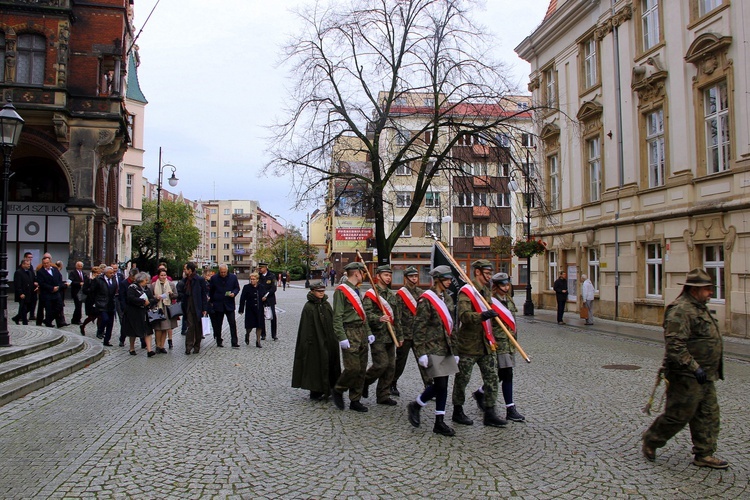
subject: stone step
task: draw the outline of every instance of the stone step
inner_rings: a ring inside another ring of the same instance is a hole
[[[2,352],[3,356],[10,360],[0,363],[0,406],[26,395],[85,367],[104,356],[105,352],[101,341],[45,328],[46,332],[33,332],[33,341],[27,337],[18,342],[22,345],[11,348],[11,352]],[[16,355],[20,351],[29,351],[24,354]]]

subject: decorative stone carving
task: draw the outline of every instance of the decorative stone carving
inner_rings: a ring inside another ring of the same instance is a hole
[[[711,75],[719,68],[725,69],[733,64],[733,61],[727,57],[728,49],[732,42],[732,36],[723,36],[712,33],[705,33],[700,35],[692,42],[685,56],[685,60],[695,65],[697,69],[697,73],[693,81],[698,81],[704,75]]]
[[[52,120],[53,122],[57,138],[60,142],[67,143],[69,142],[69,128],[67,120],[67,116],[61,113],[54,113]]]
[[[587,230],[585,234],[586,236],[587,246],[591,246],[594,244],[595,240],[595,231],[593,230]]]
[[[620,26],[633,17],[633,11],[632,4],[628,4],[624,6],[611,17],[605,21],[595,29],[594,36],[597,41],[601,40],[615,28]]]

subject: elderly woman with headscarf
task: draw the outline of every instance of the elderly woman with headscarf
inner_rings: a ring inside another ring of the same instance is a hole
[[[165,344],[168,334],[172,329],[177,327],[177,318],[170,318],[167,309],[174,299],[177,299],[178,294],[174,283],[168,279],[166,268],[160,266],[157,280],[151,283],[150,289],[156,301],[156,306],[164,315],[166,319],[160,321],[152,326],[155,332],[156,348],[156,353],[168,353]]]
[[[152,358],[155,354],[152,348],[151,335],[152,331],[148,321],[147,311],[155,301],[148,286],[150,279],[149,273],[141,272],[135,276],[134,282],[129,285],[126,291],[126,303],[123,318],[122,326],[123,334],[129,338],[130,347],[129,351],[131,355],[135,355],[135,343],[136,337],[146,342],[147,356]]]

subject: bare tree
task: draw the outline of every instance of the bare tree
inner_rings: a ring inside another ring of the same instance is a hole
[[[388,262],[392,248],[419,208],[433,180],[442,171],[459,167],[463,160],[452,153],[453,147],[470,136],[493,146],[500,134],[508,134],[517,114],[529,112],[506,104],[510,89],[503,66],[492,57],[493,38],[470,17],[478,2],[471,0],[332,0],[316,2],[298,11],[304,27],[286,46],[286,60],[295,79],[287,118],[276,126],[269,167],[274,172],[292,173],[298,206],[312,200],[319,201],[331,182],[359,188],[369,200],[379,261]],[[387,235],[385,210],[389,183],[398,169],[410,169],[414,180],[412,203]],[[365,169],[338,168],[342,157],[363,156]],[[342,150],[342,141],[347,144],[351,151]]]

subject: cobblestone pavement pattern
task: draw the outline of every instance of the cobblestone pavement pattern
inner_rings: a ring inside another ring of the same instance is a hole
[[[527,423],[510,423],[503,429],[483,427],[477,409],[467,401],[466,412],[477,422],[471,427],[457,426],[455,438],[432,434],[434,404],[422,411],[422,428],[415,429],[407,422],[406,405],[421,389],[416,365],[410,360],[399,386],[402,394],[398,406],[381,406],[368,399],[369,413],[337,410],[331,402],[311,402],[305,392],[289,388],[297,324],[306,291],[296,287],[279,293],[279,342],[265,341],[262,349],[242,344],[241,349],[219,348],[207,338],[199,355],[184,356],[182,336],[176,330],[174,351],[148,360],[142,349],[130,357],[126,348],[110,348],[102,360],[62,380],[0,408],[1,498],[374,498],[387,497],[478,498],[748,498],[750,422],[747,416],[750,364],[730,360],[726,364],[726,381],[717,383],[723,421],[718,454],[732,464],[725,472],[691,466],[689,433],[685,430],[658,452],[655,464],[640,455],[640,434],[654,418],[642,413],[664,350],[661,346],[568,326],[562,327],[520,317],[520,342],[533,361],[516,365],[515,392],[519,410],[527,416]],[[639,370],[609,370],[601,367],[613,364],[638,365]],[[480,379],[476,369],[469,387],[474,391]],[[74,335],[77,327],[64,329]]]

